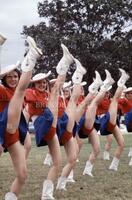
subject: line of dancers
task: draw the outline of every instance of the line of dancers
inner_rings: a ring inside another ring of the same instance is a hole
[[[41,50],[37,46],[33,38],[29,36],[26,39],[29,46],[29,49],[21,64],[18,62],[15,64],[5,67],[1,67],[0,76],[1,81],[0,90],[0,154],[8,151],[10,155],[15,173],[16,175],[9,192],[5,194],[5,200],[17,200],[24,184],[27,178],[27,168],[26,163],[31,147],[31,138],[28,129],[28,124],[31,120],[34,124],[36,145],[37,147],[48,146],[49,152],[44,162],[50,166],[46,180],[44,180],[43,185],[41,200],[51,200],[55,199],[54,194],[56,178],[57,180],[56,190],[66,190],[66,186],[68,182],[74,182],[73,174],[80,151],[83,145],[83,139],[88,138],[88,143],[92,145],[92,150],[87,160],[84,168],[83,175],[88,175],[93,177],[92,170],[97,157],[100,151],[100,135],[107,136],[108,140],[108,144],[104,153],[104,158],[109,159],[108,152],[112,140],[111,137],[113,136],[117,143],[117,147],[115,151],[113,159],[108,169],[117,171],[121,155],[124,148],[124,139],[119,126],[119,109],[125,117],[125,123],[128,131],[131,132],[132,128],[132,88],[125,89],[125,85],[130,76],[123,69],[119,69],[120,77],[117,83],[117,88],[112,98],[109,92],[115,82],[112,77],[109,71],[105,68],[106,80],[102,80],[99,72],[95,71],[95,77],[92,83],[88,87],[88,94],[84,96],[84,91],[83,86],[87,83],[83,81],[83,77],[86,73],[86,69],[82,65],[79,60],[72,55],[64,44],[61,45],[63,55],[56,67],[57,78],[53,80],[49,80],[50,75],[52,70],[47,73],[39,73],[33,76],[32,73],[37,61],[43,54]],[[72,76],[72,82],[66,83],[66,76],[70,66],[73,63],[76,67],[75,71]],[[64,147],[67,158],[65,166],[61,169],[62,158],[60,146]],[[2,48],[6,40],[4,36],[0,34],[0,47]],[[58,178],[58,176],[61,170],[61,174]]]

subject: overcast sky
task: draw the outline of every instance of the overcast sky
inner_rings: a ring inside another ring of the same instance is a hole
[[[38,24],[42,19],[39,18],[37,10],[37,6],[38,2],[40,2],[43,0],[0,0],[0,33],[4,34],[7,37],[7,41],[5,43],[3,47],[2,54],[2,66],[4,66],[15,63],[18,60],[22,61],[23,56],[25,48],[24,43],[24,38],[22,38],[21,33],[23,28],[23,24],[29,26],[34,24]],[[129,29],[131,29],[132,29],[132,23],[131,26],[129,21]],[[128,29],[128,28],[126,25],[127,29]]]
[[[41,1],[42,0],[0,0],[0,33],[1,33],[7,37],[7,40],[4,45],[2,51],[2,59],[1,64],[2,62],[2,67],[11,64],[16,63],[17,60],[22,60],[23,55],[25,47],[24,46],[24,40],[21,35],[20,33],[22,32],[23,25],[28,25],[28,26],[39,23],[40,22],[40,18],[38,16],[37,7],[37,3]]]

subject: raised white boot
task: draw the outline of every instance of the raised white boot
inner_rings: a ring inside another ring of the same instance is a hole
[[[108,151],[104,151],[103,154],[103,159],[106,160],[110,160],[110,155]]]
[[[36,63],[36,60],[42,55],[42,51],[38,48],[37,47],[35,41],[34,42],[33,37],[31,41],[31,37],[28,36],[27,39],[27,41],[29,45],[29,50],[22,63],[21,68],[23,72],[25,72],[32,71],[32,70],[34,67]]]
[[[96,70],[95,72],[96,76],[92,84],[88,87],[88,91],[93,94],[97,94],[98,93],[98,89],[103,85],[103,82],[100,75]]]
[[[60,75],[65,75],[66,74],[68,70],[70,65],[74,62],[74,59],[72,55],[69,51],[67,47],[63,44],[61,44],[61,45],[63,52],[63,56],[59,62],[56,68],[57,73]]]
[[[88,175],[92,177],[93,177],[92,171],[93,167],[93,163],[92,165],[90,161],[87,161],[83,172],[83,175]]]
[[[43,163],[45,165],[51,166],[53,163],[52,158],[50,154],[51,153],[47,153]]]
[[[6,37],[1,34],[0,35],[0,46],[2,46],[6,40]]]
[[[54,186],[52,181],[50,180],[45,180],[43,184],[42,196],[41,200],[54,200],[55,198],[53,196]]]
[[[12,192],[8,192],[7,194],[6,192],[5,199],[6,200],[17,200],[17,196],[13,193]]]
[[[114,157],[110,166],[109,167],[110,171],[111,170],[117,171],[118,170],[119,160],[118,158]]]
[[[66,190],[64,191],[68,190],[66,188],[67,178],[65,177],[59,177],[58,180],[57,184],[56,189],[61,190]]]
[[[32,37],[30,36],[28,36],[26,40],[29,46],[29,50],[30,49],[34,48],[38,53],[40,55],[42,55],[43,54],[40,48],[37,47],[36,43]]]
[[[0,34],[0,73],[1,71],[1,56],[2,50],[2,46],[6,40],[6,38],[4,36]]]
[[[75,63],[77,68],[76,69],[72,77],[72,80],[74,84],[81,84],[83,77],[83,76],[86,72],[86,70],[79,61],[79,60],[74,58]]]
[[[129,79],[129,75],[125,72],[126,71],[120,68],[119,69],[120,73],[121,71],[121,76],[117,83],[118,87],[123,87],[128,79]]]
[[[105,82],[104,80],[102,87],[101,85],[100,91],[108,91],[110,87],[114,84],[115,81],[114,80],[111,76],[110,72],[109,71],[105,69],[106,77]]]

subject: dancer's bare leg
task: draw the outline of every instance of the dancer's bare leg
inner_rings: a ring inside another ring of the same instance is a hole
[[[117,84],[118,84],[118,87],[112,100],[109,108],[110,120],[110,124],[115,125],[115,129],[114,127],[112,131],[114,138],[115,136],[116,141],[118,145],[118,146],[115,152],[114,157],[111,164],[109,168],[110,169],[117,171],[118,170],[119,160],[121,156],[122,152],[124,148],[124,139],[122,134],[119,128],[116,124],[117,117],[118,101],[118,100],[120,97],[124,88],[124,86],[129,77],[127,73],[124,70],[120,69],[120,70],[122,74],[122,75]]]
[[[75,62],[77,66],[77,68],[73,75],[72,80],[74,84],[74,86],[72,94],[69,101],[66,109],[65,112],[68,116],[68,121],[67,126],[66,128],[67,132],[72,133],[76,118],[76,107],[77,101],[81,93],[81,83],[83,76],[86,72],[86,71],[82,66],[80,62],[76,59],[75,58]],[[77,151],[75,141],[73,137],[73,135],[64,145],[65,150],[67,157],[68,162],[64,167],[61,174],[60,178],[58,179],[57,188],[61,190],[61,189],[65,190],[67,188],[65,188],[67,180],[67,178],[71,171],[74,167],[76,163],[77,155]]]
[[[18,85],[8,107],[8,115],[7,128],[7,132],[10,134],[15,134],[17,129],[18,129],[19,123],[24,97],[25,91],[29,84],[32,74],[32,69],[34,68],[36,61],[36,59],[40,56],[37,50],[37,46],[36,48],[31,46],[28,53],[23,62],[21,67],[22,69],[22,74],[19,81]],[[11,199],[11,197],[15,199],[17,199],[16,195],[17,196],[18,196],[25,182],[27,175],[26,161],[25,156],[25,152],[24,148],[20,143],[20,141],[17,141],[16,143],[8,147],[8,150],[10,154],[15,172],[16,172],[16,177],[11,186],[10,191],[10,192],[5,195],[5,200]],[[15,104],[15,108],[14,110],[14,106]]]
[[[73,57],[70,53],[65,45],[62,44],[61,46],[63,50],[63,56],[59,62],[56,68],[58,75],[57,81],[55,83],[54,87],[52,88],[50,98],[48,103],[48,107],[52,113],[54,118],[53,119],[52,127],[56,128],[58,115],[58,102],[59,92],[61,88],[65,81],[66,74],[70,65],[73,61]],[[49,152],[50,152],[52,158],[53,164],[50,169],[48,173],[47,179],[44,181],[43,185],[42,198],[40,199],[45,200],[50,199],[54,199],[53,194],[54,189],[54,185],[53,183],[56,178],[58,174],[61,162],[61,156],[60,147],[57,135],[55,134],[52,140],[48,141]]]
[[[103,159],[106,160],[110,160],[110,155],[109,151],[110,151],[113,139],[113,135],[111,134],[109,135],[107,135],[106,138],[107,142],[106,140],[105,148],[103,154]]]

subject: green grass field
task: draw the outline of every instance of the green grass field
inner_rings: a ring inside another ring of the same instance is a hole
[[[93,170],[94,178],[85,175],[85,176],[82,175],[85,164],[90,152],[91,148],[90,144],[87,143],[87,140],[84,141],[84,145],[79,158],[80,162],[76,164],[75,173],[75,177],[76,183],[69,183],[67,187],[68,190],[63,192],[57,191],[55,189],[54,197],[55,195],[56,200],[74,200],[72,199],[81,200],[132,200],[132,167],[128,166],[130,158],[128,158],[129,147],[132,146],[132,134],[128,135],[124,135],[125,141],[125,148],[120,161],[119,170],[116,172],[108,170],[108,168],[111,162],[113,153],[117,144],[113,141],[111,152],[111,161],[104,161],[102,158],[103,149],[105,141],[105,137],[101,137],[101,152],[97,159]],[[28,168],[28,178],[26,183],[20,196],[19,195],[19,200],[40,200],[41,198],[42,185],[43,181],[46,177],[49,169],[49,167],[43,165],[43,161],[47,152],[47,147],[36,148],[34,138],[32,141],[32,149],[27,162]],[[14,178],[14,173],[10,159],[9,154],[5,152],[0,159],[0,200],[4,200],[4,194],[9,191],[10,185]],[[61,147],[63,156],[63,161],[62,168],[66,162],[65,155],[63,147]]]

